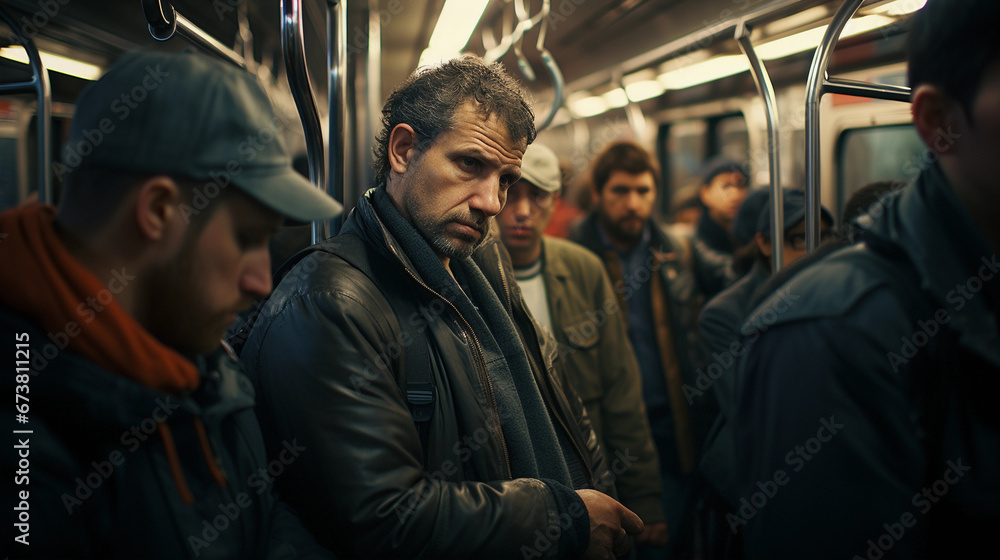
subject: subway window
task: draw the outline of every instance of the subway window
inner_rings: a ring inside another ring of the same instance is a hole
[[[858,189],[874,181],[895,180],[910,181],[924,168],[932,162],[925,147],[912,124],[897,125],[843,130],[838,140],[836,156],[838,183],[838,208],[842,208],[846,200]]]

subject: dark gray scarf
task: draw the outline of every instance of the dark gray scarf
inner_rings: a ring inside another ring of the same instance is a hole
[[[470,258],[451,260],[452,270],[465,286],[465,291],[447,271],[429,244],[414,227],[399,214],[383,188],[378,188],[371,196],[373,206],[379,217],[402,248],[420,276],[430,287],[445,297],[456,307],[472,328],[481,345],[488,375],[492,383],[500,414],[502,430],[510,455],[513,478],[538,478],[554,480],[573,488],[573,483],[561,445],[534,378],[519,334],[497,295],[475,262]]]

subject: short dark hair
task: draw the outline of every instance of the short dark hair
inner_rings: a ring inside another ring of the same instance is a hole
[[[996,0],[930,0],[914,17],[909,35],[908,80],[913,89],[922,84],[935,84],[960,103],[967,113],[971,113],[973,103],[986,68],[1000,56],[1000,35],[995,27],[1000,19],[1000,3]]]
[[[641,174],[647,172],[651,172],[654,178],[655,184],[659,185],[660,167],[654,158],[643,148],[635,142],[627,141],[621,141],[610,144],[595,158],[592,168],[591,176],[595,190],[600,193],[614,171],[624,171],[630,174]]]
[[[374,167],[376,183],[383,186],[389,177],[388,146],[390,133],[400,123],[408,124],[416,131],[419,144],[426,146],[433,142],[439,134],[451,128],[455,111],[469,101],[474,101],[483,116],[496,115],[505,126],[512,140],[517,141],[525,139],[529,145],[535,138],[534,116],[522,88],[503,68],[499,63],[487,64],[478,56],[468,54],[436,66],[426,67],[415,72],[390,94],[382,109],[382,126],[374,150]]]
[[[94,233],[111,219],[131,190],[137,188],[151,178],[161,174],[123,170],[84,163],[66,174],[58,203],[58,216],[61,222],[83,233]],[[194,232],[198,232],[231,189],[221,188],[206,188],[211,182],[172,175],[187,204],[193,206],[188,216]],[[194,194],[200,190],[203,196],[208,193],[219,193],[214,196],[204,196],[204,206],[193,204]]]
[[[906,182],[899,180],[883,180],[866,184],[853,193],[845,203],[842,212],[841,220],[845,225],[866,212],[874,204],[882,199],[884,195],[898,190],[906,186]]]

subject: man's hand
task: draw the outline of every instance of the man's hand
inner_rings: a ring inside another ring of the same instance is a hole
[[[634,513],[609,496],[595,490],[576,490],[586,506],[590,520],[590,540],[588,548],[585,554],[585,560],[607,560],[626,553],[631,547],[631,540],[627,535],[639,535],[643,529],[643,524],[640,518]]]
[[[669,531],[665,522],[646,525],[638,537],[638,542],[652,546],[659,547],[666,546],[669,540]]]

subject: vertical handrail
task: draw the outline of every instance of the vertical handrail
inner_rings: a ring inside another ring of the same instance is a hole
[[[307,151],[310,181],[321,190],[325,188],[324,167],[324,146],[322,128],[306,66],[302,21],[302,9],[301,0],[281,0],[282,15],[281,34],[282,47],[288,82],[304,129]],[[312,223],[312,242],[316,243],[328,237],[329,224],[325,220]]]
[[[806,207],[805,222],[807,251],[813,251],[819,244],[820,218],[820,172],[819,165],[820,151],[820,104],[824,89],[824,84],[834,48],[847,23],[853,16],[864,0],[846,0],[834,16],[821,42],[817,48],[809,72],[806,90],[805,134],[806,146],[805,164],[806,170],[806,188],[805,199]]]
[[[381,19],[379,7],[379,0],[369,0],[369,34],[367,60],[367,109],[366,113],[368,120],[364,127],[365,133],[362,137],[363,157],[359,157],[360,164],[365,171],[365,180],[354,188],[365,189],[370,186],[374,178],[371,166],[367,164],[371,162],[371,146],[374,146],[377,133],[381,125],[382,87],[381,76]],[[345,211],[350,207],[347,202],[353,203],[361,193],[354,189],[351,193],[353,200],[345,201]]]
[[[33,76],[32,81],[5,85],[0,89],[0,93],[29,93],[33,88],[37,98],[36,116],[38,201],[47,204],[53,204],[52,180],[50,163],[52,158],[50,141],[51,135],[51,87],[47,71],[43,64],[39,53],[32,39],[24,35],[21,28],[9,14],[0,5],[0,15],[16,36],[17,40],[26,51]]]
[[[784,236],[783,195],[780,176],[780,121],[774,88],[766,68],[754,49],[750,37],[750,29],[741,21],[736,28],[735,38],[749,61],[756,86],[764,101],[766,111],[768,132],[768,152],[770,175],[770,189],[772,257],[772,273],[776,273],[781,269],[783,262],[783,245],[782,240]]]
[[[167,41],[177,34],[196,46],[221,58],[239,67],[246,68],[247,64],[245,58],[227,47],[177,12],[171,3],[160,0],[141,0],[141,6],[151,36],[158,41]]]
[[[327,0],[327,39],[328,55],[327,59],[328,81],[328,132],[329,140],[328,161],[329,169],[327,190],[339,201],[345,202],[346,169],[345,162],[352,161],[347,155],[353,143],[345,142],[345,131],[351,129],[347,124],[352,115],[347,109],[347,19],[346,0]]]

